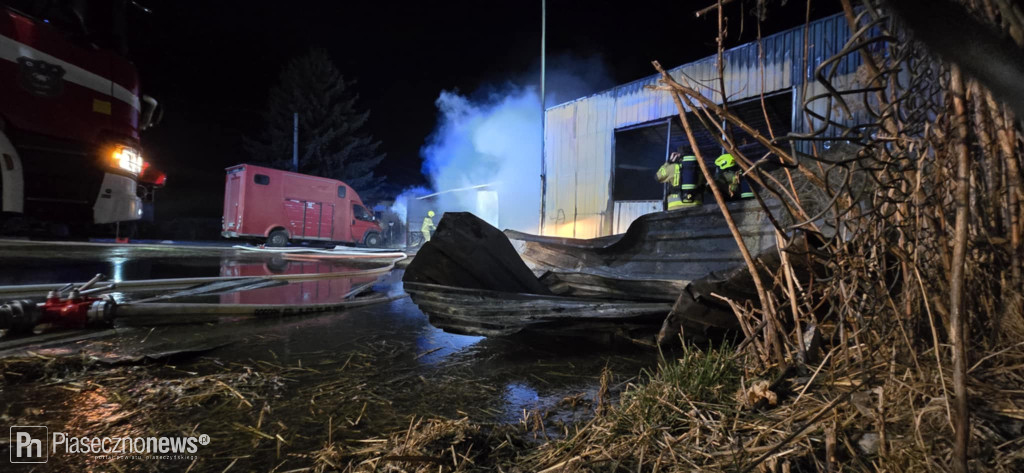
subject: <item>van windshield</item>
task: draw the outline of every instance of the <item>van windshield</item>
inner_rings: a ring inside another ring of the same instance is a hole
[[[363,220],[373,220],[373,218],[363,206],[354,203],[353,208],[353,214],[356,219]]]

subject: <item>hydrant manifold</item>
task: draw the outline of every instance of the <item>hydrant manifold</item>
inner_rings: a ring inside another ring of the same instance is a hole
[[[36,303],[26,300],[11,301],[0,305],[0,329],[6,329],[18,333],[29,333],[38,324],[49,323],[63,328],[80,329],[88,327],[109,325],[112,321],[113,310],[116,304],[111,297],[91,297],[83,296],[76,290],[72,290],[68,298],[62,298],[57,291],[51,291],[44,303]]]

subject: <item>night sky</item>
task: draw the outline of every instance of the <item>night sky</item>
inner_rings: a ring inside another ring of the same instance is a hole
[[[142,2],[154,12],[132,16],[136,30],[131,53],[140,70],[144,92],[155,97],[166,107],[162,124],[142,136],[147,158],[169,174],[168,186],[157,197],[157,219],[164,220],[180,217],[220,217],[224,168],[248,160],[241,145],[243,135],[256,135],[262,128],[262,116],[268,91],[289,59],[314,47],[325,48],[346,77],[356,79],[362,107],[372,110],[368,129],[381,143],[387,157],[378,170],[396,190],[427,182],[420,172],[419,149],[436,125],[437,111],[434,102],[442,89],[467,93],[539,70],[540,1],[308,1],[278,2],[227,0],[151,0]],[[716,17],[696,19],[692,13],[713,1],[613,1],[548,0],[548,55],[602,60],[613,86],[655,73],[649,62],[656,59],[669,68],[715,53]],[[766,34],[804,23],[805,1],[775,1],[762,33]],[[750,0],[730,4],[728,48],[757,38],[754,18],[747,13],[741,29],[741,12],[749,12],[755,2]],[[839,11],[836,2],[813,2],[812,19]]]

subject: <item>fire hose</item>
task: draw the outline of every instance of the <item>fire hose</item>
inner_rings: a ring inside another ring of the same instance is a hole
[[[355,308],[399,299],[406,296],[389,296],[384,294],[346,301],[322,304],[304,304],[300,305],[288,304],[205,304],[201,303],[191,304],[154,303],[117,306],[113,313],[114,317],[157,316],[172,315],[214,315],[237,316],[288,316],[327,312],[343,309]]]
[[[31,332],[36,325],[47,323],[63,328],[78,329],[93,327],[110,326],[116,318],[141,316],[205,314],[245,316],[282,316],[325,312],[386,302],[397,298],[385,296],[376,296],[333,303],[300,305],[286,304],[202,304],[134,303],[118,304],[111,295],[97,293],[128,287],[148,289],[182,287],[198,284],[250,279],[241,277],[207,277],[130,281],[95,287],[104,277],[98,273],[94,278],[76,287],[72,284],[67,284],[57,289],[50,290],[44,302],[36,303],[30,300],[16,300],[0,304],[0,328],[17,333]],[[294,281],[377,275],[383,274],[393,269],[394,263],[380,268],[340,273],[323,273],[265,276],[266,280]],[[33,286],[0,287],[0,292],[16,289],[22,293]],[[38,285],[50,289],[54,285]],[[346,298],[354,295],[354,291],[347,294]]]
[[[170,289],[221,281],[248,279],[248,276],[213,276],[206,277],[155,279],[114,282],[102,289],[116,289],[120,291]],[[270,280],[293,281],[304,281],[345,277],[358,277],[384,274],[394,269],[394,264],[400,259],[396,258],[383,267],[340,273],[273,274],[259,277]],[[59,287],[55,284],[33,284],[28,285],[0,286],[0,295],[13,298],[26,297],[46,291],[55,290]],[[77,283],[64,285],[64,292]]]

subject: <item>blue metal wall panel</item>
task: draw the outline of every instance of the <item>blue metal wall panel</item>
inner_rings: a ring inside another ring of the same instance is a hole
[[[545,135],[545,161],[548,171],[543,234],[587,238],[612,233],[613,207],[610,199],[615,129],[662,120],[678,113],[670,93],[655,89],[661,76],[655,74],[587,97],[549,108],[546,113],[548,126]],[[801,99],[805,86],[809,97],[822,92],[813,75],[816,66],[842,49],[850,36],[845,17],[840,14],[762,38],[760,52],[758,42],[745,44],[725,51],[725,90],[730,102],[740,101],[776,92],[791,90]],[[706,97],[720,104],[721,99],[716,92],[720,85],[715,55],[669,70],[670,75],[681,82],[688,83]],[[860,55],[850,54],[837,64],[837,75],[852,78],[861,63]],[[801,110],[796,110],[793,130],[800,133],[807,130]],[[835,105],[820,100],[809,106],[823,114]],[[805,27],[808,40],[807,60],[805,64]]]

